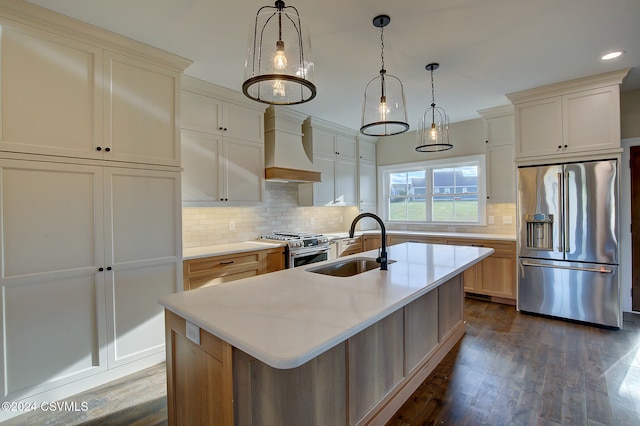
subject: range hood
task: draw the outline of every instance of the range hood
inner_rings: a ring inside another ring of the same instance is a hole
[[[272,105],[268,107],[265,113],[265,179],[269,181],[292,182],[321,182],[321,173],[313,165],[305,151],[302,139],[302,123],[308,116],[284,107]]]

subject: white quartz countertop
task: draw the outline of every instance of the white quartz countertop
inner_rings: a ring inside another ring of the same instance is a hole
[[[400,235],[413,236],[453,238],[493,240],[516,241],[516,236],[511,234],[474,233],[450,232],[439,232],[417,231],[393,230],[386,230],[387,236],[392,235]],[[322,234],[332,239],[349,238],[349,233],[347,232],[336,232],[332,233]],[[380,235],[380,230],[367,230],[365,231],[356,231],[354,235]]]
[[[231,254],[257,250],[264,250],[281,246],[285,244],[280,242],[247,241],[236,243],[222,244],[183,249],[183,259],[186,260],[212,256]]]
[[[376,258],[377,254],[375,250],[298,268],[289,269],[189,291],[162,296],[159,301],[164,307],[272,367],[283,369],[294,368],[303,364],[399,309],[493,253],[489,248],[411,243],[403,243],[388,248],[388,258],[397,262],[389,264],[387,272],[375,269],[350,277],[334,277],[306,271],[321,265],[356,257]]]

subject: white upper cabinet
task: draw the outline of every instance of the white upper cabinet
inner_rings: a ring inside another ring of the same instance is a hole
[[[630,69],[617,71],[506,95],[515,106],[516,126],[516,156],[518,160],[545,160],[551,158],[582,158],[586,155],[599,155],[620,151],[620,85]]]
[[[102,150],[104,154],[104,159],[129,162],[176,166],[180,166],[179,130],[176,117],[180,86],[180,75],[174,71],[124,56],[109,52],[104,53],[104,76],[106,83],[104,93],[104,133]]]
[[[1,34],[2,80],[2,137],[0,151],[28,153],[90,159],[99,159],[157,165],[180,166],[180,156],[177,117],[180,74],[178,70],[125,56],[49,32],[17,25],[11,27],[3,26]]]
[[[486,177],[487,200],[492,203],[515,203],[516,197],[515,182],[516,178],[515,155],[515,128],[514,109],[512,105],[507,105],[478,111],[483,118],[485,135]]]
[[[264,199],[264,106],[253,103],[249,105],[241,104],[240,95],[206,82],[185,76],[181,99],[182,114],[181,118],[182,136],[181,142],[183,171],[182,176],[182,200],[184,206],[217,206],[231,203],[239,205],[257,204]]]
[[[303,206],[357,206],[357,173],[356,150],[356,135],[355,131],[310,116],[303,124],[303,141],[306,151],[312,153],[312,161],[314,166],[321,171],[321,182],[299,184],[298,188],[299,196],[299,204]]]
[[[10,28],[3,26],[1,30],[1,66],[2,110],[0,150],[4,151],[75,157],[102,158],[102,154],[95,149],[102,144],[102,49],[42,31],[20,27]]]

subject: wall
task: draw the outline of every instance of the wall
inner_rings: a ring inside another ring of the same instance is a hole
[[[450,150],[437,153],[421,153],[415,151],[416,141],[416,132],[412,131],[399,135],[379,139],[377,145],[377,161],[379,166],[428,160],[484,154],[485,150],[484,123],[482,119],[475,119],[450,124],[450,140],[454,147]],[[487,203],[487,218],[493,217],[495,223],[484,226],[453,226],[413,224],[403,225],[387,224],[389,229],[416,231],[451,232],[457,232],[507,234],[515,235],[516,229],[516,207],[515,203]],[[503,224],[503,217],[511,216],[511,224]]]
[[[298,184],[288,183],[265,182],[265,200],[262,205],[251,207],[221,207],[199,208],[183,208],[182,214],[183,222],[183,246],[186,248],[238,242],[257,239],[260,235],[276,231],[316,232],[320,233],[345,232],[358,212],[357,207],[298,207]],[[230,230],[230,221],[234,221],[235,230]]]
[[[621,93],[621,135],[622,139],[636,138],[640,136],[640,89]]]

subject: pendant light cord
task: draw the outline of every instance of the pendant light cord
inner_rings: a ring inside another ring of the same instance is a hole
[[[383,32],[384,26],[381,26],[381,37],[380,35],[381,43],[381,74],[384,70],[385,72],[384,65],[384,37]]]

